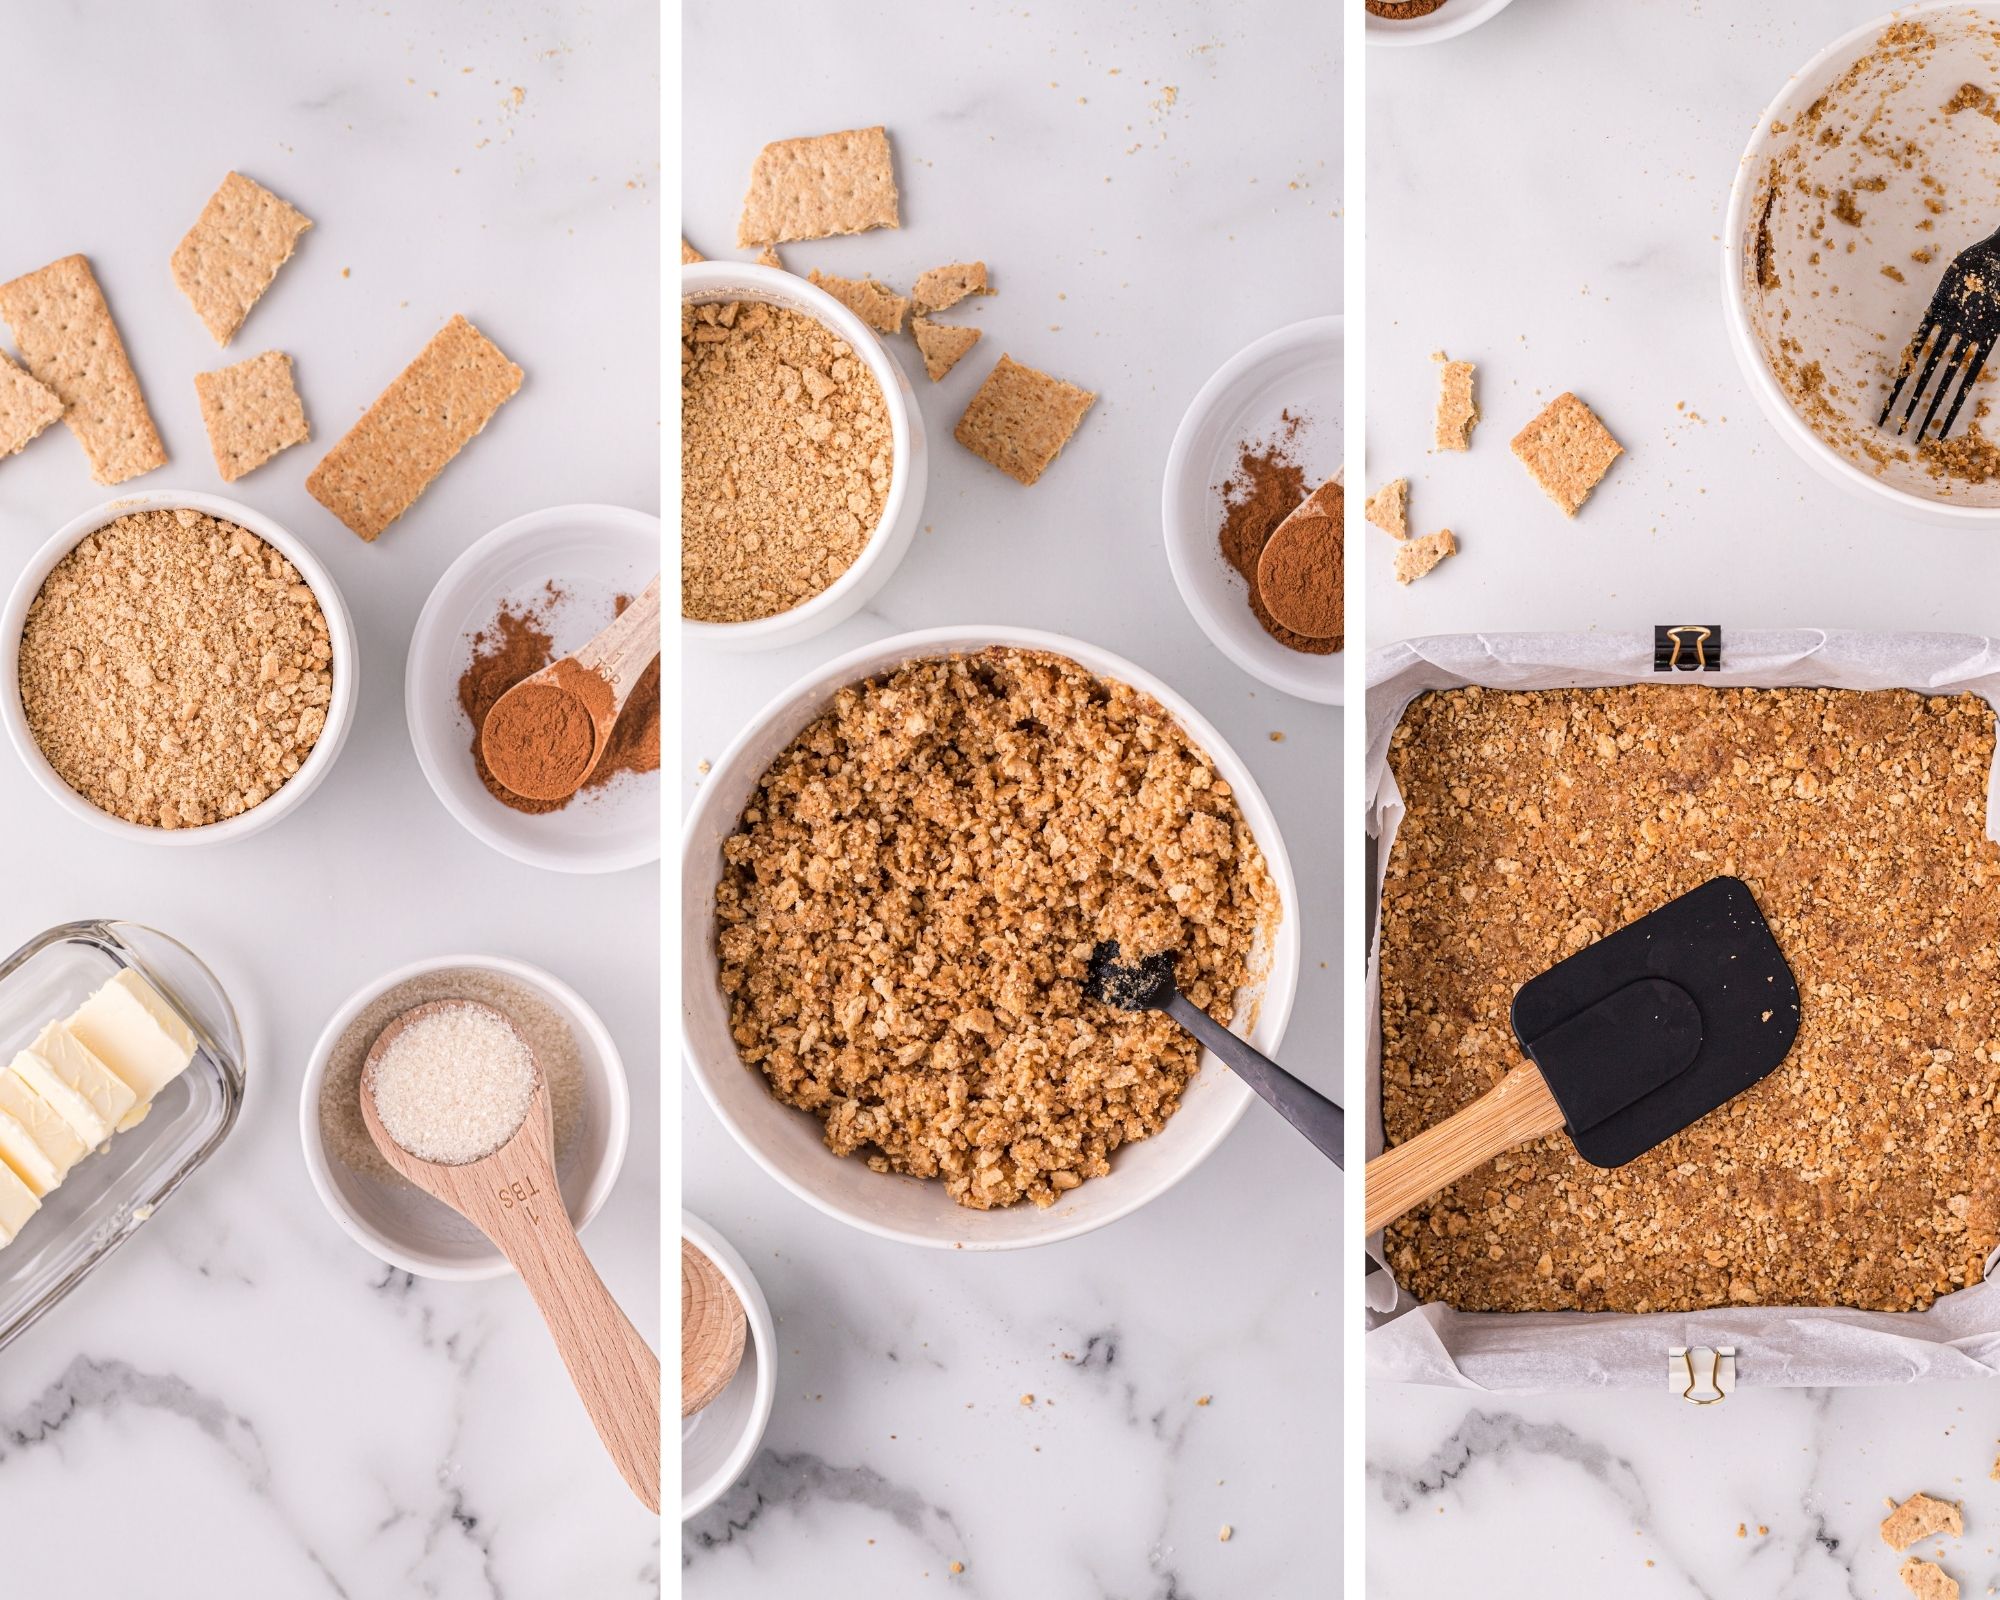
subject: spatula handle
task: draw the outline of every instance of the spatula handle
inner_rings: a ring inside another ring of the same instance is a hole
[[[1510,1070],[1498,1085],[1458,1113],[1368,1162],[1365,1175],[1365,1232],[1371,1234],[1497,1154],[1562,1129],[1564,1118],[1538,1067],[1526,1061]]]
[[[1339,1106],[1256,1050],[1253,1046],[1218,1023],[1176,990],[1165,1007],[1165,1011],[1226,1063],[1237,1076],[1263,1098],[1338,1167],[1343,1161],[1343,1115]]]

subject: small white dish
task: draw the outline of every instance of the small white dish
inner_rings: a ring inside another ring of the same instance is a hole
[[[350,1024],[378,998],[410,980],[433,972],[467,970],[496,974],[533,991],[568,1022],[582,1065],[583,1101],[575,1142],[558,1156],[558,1176],[567,1210],[580,1231],[600,1212],[622,1169],[630,1134],[629,1082],[617,1047],[597,1014],[573,988],[542,969],[501,956],[450,955],[414,962],[379,977],[348,998],[323,1029],[307,1064],[300,1099],[301,1140],[310,1181],[327,1211],[355,1243],[392,1266],[422,1277],[464,1281],[501,1277],[514,1269],[484,1235],[446,1206],[408,1184],[394,1184],[348,1167],[327,1149],[320,1118],[321,1090],[334,1048]]]
[[[717,981],[715,908],[724,841],[735,832],[743,807],[770,764],[843,688],[916,660],[1002,647],[1064,655],[1101,679],[1120,681],[1156,699],[1228,783],[1264,857],[1282,912],[1267,949],[1252,957],[1263,965],[1259,982],[1238,999],[1238,1020],[1256,1007],[1248,1038],[1267,1054],[1276,1054],[1291,1010],[1300,962],[1299,900],[1290,862],[1273,813],[1246,765],[1190,703],[1159,679],[1109,651],[1066,636],[1003,625],[961,625],[898,635],[852,651],[809,673],[761,711],[716,762],[688,812],[682,868],[682,1016],[684,1053],[693,1077],[719,1118],[752,1159],[780,1184],[826,1214],[878,1237],[943,1249],[1005,1250],[1053,1243],[1092,1231],[1135,1211],[1187,1176],[1223,1141],[1255,1097],[1242,1081],[1206,1052],[1176,1111],[1159,1133],[1116,1151],[1110,1174],[1089,1180],[1046,1209],[1027,1204],[981,1212],[956,1205],[941,1182],[874,1172],[864,1162],[828,1151],[819,1119],[775,1100],[763,1075],[742,1061],[730,1032],[728,1003]]]
[[[556,656],[575,650],[612,619],[617,594],[637,595],[662,567],[662,538],[659,518],[616,506],[572,504],[525,514],[486,534],[449,567],[430,594],[413,632],[405,674],[405,711],[418,762],[437,797],[456,820],[483,843],[524,864],[571,873],[615,872],[655,861],[661,853],[661,779],[658,773],[620,775],[600,790],[586,791],[559,810],[531,816],[495,799],[481,781],[472,754],[473,730],[458,701],[458,684],[471,659],[473,637],[492,626],[502,604],[540,603],[553,580],[564,598],[546,607]]]
[[[1225,511],[1221,488],[1235,474],[1242,445],[1278,436],[1286,409],[1301,419],[1287,449],[1306,469],[1308,491],[1335,475],[1342,463],[1343,322],[1333,315],[1295,323],[1255,340],[1225,363],[1196,394],[1175,433],[1162,482],[1162,518],[1168,562],[1183,601],[1211,642],[1246,672],[1280,691],[1321,704],[1341,704],[1344,651],[1317,656],[1293,650],[1271,637],[1250,610],[1246,581],[1223,558],[1216,535]]]
[[[682,1518],[684,1522],[706,1509],[741,1478],[763,1439],[773,1406],[776,1377],[775,1323],[761,1289],[743,1259],[720,1235],[694,1215],[682,1212],[681,1235],[714,1263],[742,1304],[747,1324],[742,1362],[730,1383],[706,1409],[681,1421]]]
[[[1423,17],[1398,20],[1367,14],[1365,18],[1365,36],[1370,45],[1412,46],[1438,43],[1473,30],[1503,11],[1512,0],[1447,0],[1447,5]]]
[[[55,533],[27,563],[0,613],[0,724],[31,775],[64,810],[101,830],[129,841],[174,847],[195,847],[235,841],[266,829],[300,806],[332,769],[351,728],[358,692],[358,648],[350,614],[329,572],[298,537],[272,519],[236,501],[206,493],[161,489],[120,496],[76,517]],[[171,829],[134,824],[100,809],[66,784],[43,754],[28,725],[21,703],[18,656],[28,611],[52,569],[88,535],[129,513],[188,508],[243,527],[286,556],[312,591],[326,621],[331,649],[333,679],[325,726],[301,769],[265,801],[234,817],[200,827]]]
[[[1759,118],[1734,176],[1721,239],[1722,301],[1730,345],[1761,412],[1788,445],[1822,476],[1870,506],[1944,527],[1990,529],[2000,522],[2000,482],[1939,484],[1914,460],[1866,466],[1807,424],[1772,372],[1765,345],[1775,339],[1825,368],[1820,392],[1839,417],[1838,428],[1892,450],[1909,446],[1874,423],[1889,372],[1919,325],[1937,282],[1952,257],[1991,229],[1993,217],[1955,205],[1934,220],[1932,181],[1954,196],[1981,193],[1990,180],[1992,125],[1982,117],[1943,118],[1937,110],[1960,84],[1988,82],[2000,67],[2000,6],[1935,0],[1886,13],[1834,40],[1791,76]],[[1868,86],[1867,116],[1879,149],[1908,139],[1925,145],[1925,165],[1881,163],[1887,188],[1863,194],[1866,223],[1846,249],[1827,249],[1786,215],[1787,208],[1802,205],[1797,180],[1826,192],[1840,185],[1848,140],[1805,147],[1806,168],[1771,190],[1770,173],[1798,140],[1793,130],[1800,116],[1843,81],[1889,25],[1925,23],[1936,41],[1918,67],[1898,61],[1887,92]],[[1891,280],[1880,264],[1891,241],[1899,261],[1919,238],[1936,247],[1936,260]],[[1766,234],[1778,287],[1761,289],[1757,261],[1759,234]]]
[[[716,651],[759,651],[794,644],[824,632],[853,615],[885,585],[908,550],[921,517],[928,476],[926,436],[920,409],[908,377],[877,335],[844,306],[805,279],[777,269],[730,261],[705,261],[682,268],[682,300],[696,304],[748,300],[787,308],[827,326],[863,359],[881,389],[891,423],[894,460],[882,518],[853,564],[828,588],[798,606],[773,616],[740,623],[718,623],[681,619],[685,642]]]

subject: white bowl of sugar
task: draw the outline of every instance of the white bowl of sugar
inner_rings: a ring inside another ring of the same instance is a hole
[[[631,1128],[628,1083],[618,1050],[597,1014],[574,989],[540,968],[499,956],[451,955],[420,961],[385,974],[353,994],[326,1024],[308,1063],[300,1101],[301,1135],[309,1177],[330,1215],[356,1243],[391,1265],[420,1276],[463,1281],[501,1276],[512,1270],[502,1254],[471,1224],[397,1175],[374,1148],[359,1113],[360,1071],[369,1047],[388,1022],[417,1005],[451,999],[477,1001],[503,1012],[533,1048],[548,1088],[555,1125],[557,1174],[567,1211],[581,1230],[603,1207],[621,1171]]]

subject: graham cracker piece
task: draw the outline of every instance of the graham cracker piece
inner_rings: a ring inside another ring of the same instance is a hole
[[[0,458],[15,454],[63,414],[63,404],[55,393],[0,353]]]
[[[928,378],[934,382],[941,380],[971,349],[983,337],[980,329],[938,323],[918,315],[912,321],[912,333],[923,357]]]
[[[755,259],[755,264],[769,267],[779,270],[787,270],[774,245],[766,244]]]
[[[371,541],[406,511],[450,461],[520,387],[524,373],[462,315],[453,317],[307,477],[306,489],[363,540]]]
[[[1623,449],[1590,409],[1569,391],[1554,400],[1515,436],[1510,447],[1542,489],[1569,516],[1573,517]]]
[[[910,305],[908,298],[899,295],[872,278],[857,280],[824,274],[815,269],[808,274],[808,281],[833,296],[869,326],[880,332],[889,333],[899,332]]]
[[[1899,1576],[1916,1600],[1959,1600],[1961,1591],[1958,1582],[1934,1563],[1915,1557],[1905,1559],[1899,1570]]]
[[[1443,350],[1433,352],[1432,359],[1440,363],[1440,391],[1435,422],[1435,445],[1438,450],[1469,451],[1472,430],[1480,418],[1474,392],[1475,365],[1469,362],[1448,360]]]
[[[1095,394],[1016,362],[1004,353],[982,384],[957,425],[954,436],[960,444],[1024,485],[1033,485],[1062,450],[1096,398]]]
[[[744,247],[814,239],[900,226],[891,147],[885,128],[881,126],[776,142],[763,147],[756,158],[738,229],[738,245]]]
[[[309,439],[309,426],[293,381],[291,357],[275,349],[223,369],[197,374],[194,380],[216,467],[224,481],[233,482],[261,465],[283,449]]]
[[[1963,1520],[1960,1507],[1955,1503],[1935,1498],[1919,1491],[1897,1506],[1880,1525],[1881,1538],[1894,1549],[1903,1550],[1923,1539],[1946,1532],[1954,1536],[1963,1536]]]
[[[913,288],[913,298],[920,309],[926,311],[943,310],[974,294],[986,295],[993,293],[988,284],[986,265],[982,262],[955,263],[928,270],[919,276]]]
[[[1394,576],[1399,584],[1407,585],[1426,575],[1443,560],[1456,552],[1455,536],[1448,528],[1427,535],[1407,540],[1398,547],[1395,554]]]
[[[194,224],[175,249],[171,259],[171,275],[219,346],[226,346],[313,222],[293,206],[253,181],[232,170],[208,201]]]
[[[680,241],[681,249],[681,265],[697,264],[707,258],[687,241],[686,236],[682,236]]]
[[[1366,503],[1364,514],[1368,522],[1399,540],[1406,540],[1409,536],[1407,515],[1408,495],[1408,478],[1397,478],[1382,486]]]
[[[94,481],[111,486],[164,465],[167,458],[111,313],[85,256],[71,255],[0,286],[0,316],[11,328],[23,362],[35,379],[54,392],[64,408],[63,420],[85,448]]]

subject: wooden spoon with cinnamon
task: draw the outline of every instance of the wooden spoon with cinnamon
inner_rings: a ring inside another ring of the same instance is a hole
[[[608,748],[615,725],[639,679],[661,650],[661,577],[657,574],[645,590],[589,642],[513,686],[492,705],[481,730],[481,753],[494,778],[516,795],[539,801],[565,800],[589,780]]]

